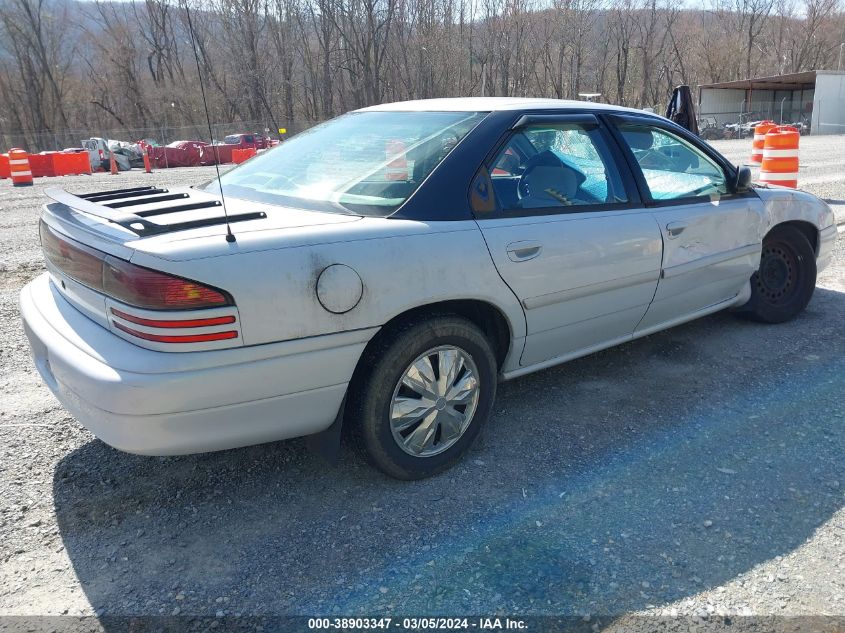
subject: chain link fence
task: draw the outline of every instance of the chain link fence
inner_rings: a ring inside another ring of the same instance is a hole
[[[12,131],[0,130],[0,151],[7,151],[11,148],[18,147],[33,153],[70,148],[80,148],[82,140],[94,137],[130,142],[134,142],[144,139],[154,141],[160,145],[166,145],[175,141],[192,140],[210,142],[208,124],[204,122],[188,125],[172,126],[163,121],[161,125],[141,127],[71,129],[60,131]],[[314,126],[318,121],[300,121],[281,123],[285,132],[281,133],[271,124],[264,121],[241,121],[211,124],[213,142],[222,142],[228,134],[251,133],[276,139],[282,139]]]
[[[799,103],[787,98],[781,100],[756,102],[748,109],[743,108],[732,111],[717,111],[713,112],[701,111],[698,116],[700,133],[703,138],[712,139],[746,138],[754,135],[754,124],[763,120],[771,120],[778,124],[795,126],[804,134],[809,134],[813,110],[813,101]]]

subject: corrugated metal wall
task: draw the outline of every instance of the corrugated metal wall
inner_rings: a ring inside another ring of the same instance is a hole
[[[758,90],[748,91],[741,89],[700,88],[699,119],[714,121],[719,128],[727,124],[742,123],[766,119],[785,124],[800,123],[804,121],[808,126],[813,107],[814,90]],[[840,101],[840,108],[845,110],[845,101]]]
[[[845,72],[827,71],[818,71],[813,106],[811,134],[845,134]]]
[[[741,89],[724,89],[702,88],[700,94],[699,119],[715,118],[716,124],[720,127],[727,123],[736,123],[739,119],[740,113],[745,112],[746,91]]]

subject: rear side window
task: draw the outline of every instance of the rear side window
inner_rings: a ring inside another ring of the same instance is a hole
[[[645,125],[623,124],[619,129],[640,167],[653,200],[667,200],[704,197],[727,194],[728,190],[725,174],[721,167],[701,151],[680,137],[662,129]]]
[[[312,128],[224,174],[221,179],[225,196],[259,202],[321,211],[380,216],[388,216],[398,209],[457,145],[487,115],[481,112],[421,111],[366,111],[347,114]],[[208,191],[218,191],[216,181],[208,185]]]
[[[503,212],[532,209],[559,209],[564,212],[571,207],[582,207],[590,205],[603,205],[627,202],[627,197],[617,171],[613,167],[604,139],[596,125],[567,122],[529,125],[515,132],[492,162],[491,178],[496,198]]]

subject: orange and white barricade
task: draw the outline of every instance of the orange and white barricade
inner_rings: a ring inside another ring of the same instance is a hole
[[[773,121],[765,120],[756,125],[754,129],[753,143],[751,157],[751,162],[762,163],[765,137],[769,130],[778,126]]]
[[[406,156],[406,144],[400,139],[394,139],[386,142],[385,150],[387,159],[394,158],[387,164],[385,178],[392,181],[406,181],[410,179],[409,170],[409,165]]]
[[[798,184],[799,162],[799,145],[800,133],[797,128],[789,126],[776,126],[766,134],[760,176],[760,182],[793,188],[797,188]]]
[[[29,161],[29,153],[19,148],[11,148],[8,153],[10,174],[13,186],[29,186],[33,184],[33,179]]]

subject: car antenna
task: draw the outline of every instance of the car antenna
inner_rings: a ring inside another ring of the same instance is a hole
[[[200,87],[206,118],[211,146],[214,153],[215,163],[215,167],[224,215],[226,222],[226,241],[230,243],[236,242],[236,238],[232,232],[228,216],[219,168],[219,153],[218,149],[214,143],[214,136],[202,77],[199,57],[196,46],[196,41],[190,11],[187,0],[184,3],[191,42],[195,59]]]

